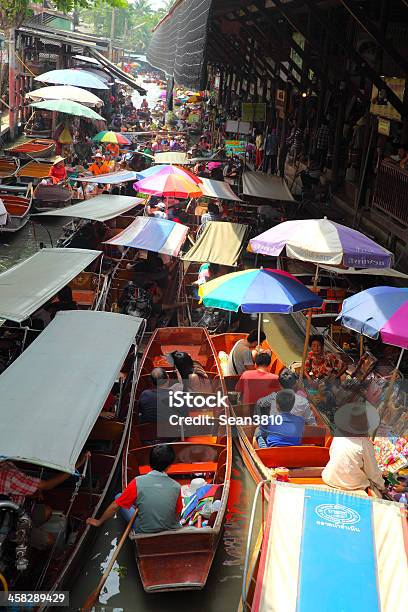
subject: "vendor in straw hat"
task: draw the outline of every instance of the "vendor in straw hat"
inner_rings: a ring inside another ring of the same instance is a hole
[[[376,460],[373,445],[369,437],[374,434],[379,424],[380,420],[377,410],[369,402],[347,404],[339,408],[334,417],[336,428],[330,450],[330,459],[322,473],[322,480],[331,487],[348,491],[367,491],[369,488],[377,494],[384,489],[384,481]]]
[[[49,171],[49,176],[51,177],[53,184],[57,184],[66,180],[67,178],[67,174],[66,169],[64,164],[65,158],[61,156],[56,156],[56,157]]]
[[[95,176],[106,174],[110,172],[110,168],[105,160],[103,155],[98,151],[93,157],[94,161],[88,168],[88,172],[89,171]]]

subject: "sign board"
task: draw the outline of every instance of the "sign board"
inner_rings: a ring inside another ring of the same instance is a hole
[[[251,127],[249,122],[231,120],[227,120],[225,129],[227,133],[243,134],[246,135],[250,133]]]
[[[390,134],[390,121],[381,117],[379,117],[378,122],[378,133],[387,136],[391,135]]]
[[[264,122],[266,119],[266,103],[242,103],[241,112],[241,117],[242,121],[257,122]]]
[[[401,121],[401,115],[388,101],[384,90],[380,90],[373,84],[372,89],[370,111],[373,114],[383,117],[387,119]],[[405,79],[402,78],[386,77],[383,79],[389,87],[401,101],[403,101],[405,86]]]
[[[246,143],[245,141],[237,140],[225,140],[224,144],[227,154],[232,155],[241,155],[245,154],[246,148]]]

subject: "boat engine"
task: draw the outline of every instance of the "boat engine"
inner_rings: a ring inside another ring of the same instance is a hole
[[[2,499],[0,502],[0,568],[11,567],[12,563],[18,572],[22,572],[27,570],[29,564],[28,553],[28,540],[32,523],[31,519],[24,509],[10,500]],[[12,550],[14,547],[14,561],[12,558]]]

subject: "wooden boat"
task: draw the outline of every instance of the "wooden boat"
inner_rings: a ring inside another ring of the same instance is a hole
[[[220,538],[227,507],[231,468],[231,439],[229,424],[225,426],[215,426],[204,436],[184,438],[183,441],[168,442],[173,448],[177,458],[167,472],[182,485],[199,475],[209,483],[219,484],[216,496],[222,502],[219,511],[211,516],[208,526],[202,528],[190,527],[154,534],[136,534],[132,540],[140,575],[144,589],[149,592],[171,591],[204,588]],[[226,393],[217,359],[206,330],[199,328],[167,328],[156,330],[145,351],[141,367],[132,420],[123,456],[122,471],[122,483],[124,488],[134,476],[149,472],[148,461],[150,450],[149,439],[157,438],[156,424],[138,425],[138,407],[137,400],[141,392],[149,386],[149,374],[154,366],[164,367],[172,379],[176,372],[168,365],[165,355],[174,350],[186,351],[196,360],[200,362],[212,381],[214,394],[218,388],[222,394]],[[228,409],[223,409],[223,414],[228,415]]]
[[[33,195],[35,202],[35,207],[38,212],[44,212],[53,209],[62,208],[71,204],[72,192],[70,188],[65,184],[45,184],[39,183],[35,189]]]
[[[76,456],[81,449],[90,450],[92,454],[88,463],[80,469],[83,474],[76,489],[77,478],[68,480],[53,490],[43,492],[44,502],[54,510],[50,521],[42,526],[46,533],[55,533],[56,545],[45,551],[28,550],[28,572],[15,571],[13,555],[8,558],[9,564],[1,570],[11,588],[21,590],[67,590],[73,586],[97,531],[86,524],[86,518],[97,516],[103,507],[105,499],[110,501],[116,490],[116,474],[119,466],[131,416],[132,393],[137,381],[137,369],[134,365],[136,350],[145,325],[141,319],[123,317],[111,313],[71,311],[60,313],[28,350],[19,357],[13,366],[0,376],[0,389],[7,388],[7,381],[14,380],[15,372],[23,374],[26,365],[41,374],[41,363],[46,363],[50,378],[46,399],[40,385],[32,390],[30,407],[39,406],[46,409],[35,411],[31,420],[25,415],[18,448],[19,468],[33,476],[48,479],[57,473],[47,468],[53,454],[55,469],[73,472],[56,447],[50,448],[46,439],[58,436],[63,418],[62,410],[70,410],[69,432],[64,432],[64,447],[72,446],[72,456]],[[28,383],[20,382],[13,396],[13,407],[23,416],[27,410],[27,402],[23,401]],[[29,452],[27,440],[30,429],[42,432],[44,452],[39,449],[35,454]],[[115,416],[111,421],[98,416],[105,404],[107,389],[111,389]],[[69,382],[70,393],[61,396],[61,390],[76,367],[75,383]],[[10,436],[7,425],[3,422],[1,436],[4,447],[5,436]],[[116,381],[127,353],[123,374],[124,380],[118,385]],[[82,403],[84,407],[83,413],[89,416],[84,420],[76,407]],[[69,350],[73,340],[79,352]],[[101,365],[99,350],[107,357]],[[48,604],[40,606],[41,610],[53,607]],[[47,418],[53,405],[53,419]]]
[[[15,145],[5,150],[8,154],[22,158],[46,158],[51,156],[55,149],[55,142],[50,139],[45,139],[39,138],[37,139],[31,139],[21,144]]]
[[[16,173],[16,177],[19,182],[27,184],[32,182],[34,184],[49,176],[49,172],[52,166],[51,162],[30,161],[26,164],[18,169]]]
[[[249,472],[256,483],[270,478],[270,469],[284,466],[288,468],[290,481],[297,484],[323,484],[320,473],[329,460],[329,449],[331,441],[330,431],[318,412],[314,410],[317,426],[305,426],[302,445],[287,447],[275,447],[264,449],[258,448],[254,437],[256,425],[237,425],[238,436],[237,441],[240,454]],[[237,340],[244,336],[239,334],[219,334],[211,338],[217,356],[222,351],[229,353]],[[278,374],[283,369],[284,365],[272,349],[272,363],[271,372]],[[231,407],[232,414],[236,416],[249,416],[250,406],[243,407],[238,405]],[[238,377],[226,377],[227,387],[231,390],[235,388]]]
[[[5,320],[0,327],[0,372],[4,371],[42,332],[43,328],[36,316],[37,311],[45,306],[51,311],[57,294],[66,284],[70,286],[73,298],[79,310],[99,310],[103,294],[108,284],[108,277],[100,273],[101,255],[97,250],[44,248],[24,261],[0,274],[0,318]],[[19,291],[13,290],[12,287],[18,287]],[[61,262],[61,253],[65,255]]]
[[[14,177],[19,168],[19,163],[16,158],[12,157],[0,157],[0,184]]]
[[[104,251],[107,257],[110,257],[115,264],[111,276],[111,282],[108,291],[104,300],[106,310],[117,312],[119,308],[118,303],[124,289],[135,277],[134,271],[128,269],[128,265],[133,261],[130,257],[131,248],[122,253],[119,248],[111,245],[104,245]],[[174,259],[167,265],[168,273],[167,286],[163,289],[161,303],[166,305],[170,305],[174,304],[174,308],[163,310],[158,317],[152,317],[148,322],[146,336],[157,327],[165,327],[169,324],[177,309],[177,294],[180,281],[181,265],[179,261]]]
[[[32,201],[32,189],[28,188],[26,196],[13,195],[2,191],[0,186],[0,198],[2,201],[8,214],[5,226],[0,224],[0,235],[2,232],[13,233],[23,228],[29,220]]]

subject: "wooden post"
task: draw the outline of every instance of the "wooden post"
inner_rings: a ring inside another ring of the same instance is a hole
[[[306,327],[305,336],[305,340],[303,350],[302,360],[301,373],[300,377],[303,378],[304,375],[305,363],[307,356],[308,347],[310,335],[311,326],[312,322],[312,309],[309,309],[307,315]],[[313,291],[315,292],[317,288],[318,279],[319,271],[319,265],[316,265],[316,268],[313,285]]]
[[[15,102],[15,70],[16,62],[15,51],[16,53],[15,44],[15,28],[10,28],[6,33],[8,45],[9,80],[9,125],[10,139],[13,140],[16,135],[16,125]]]

